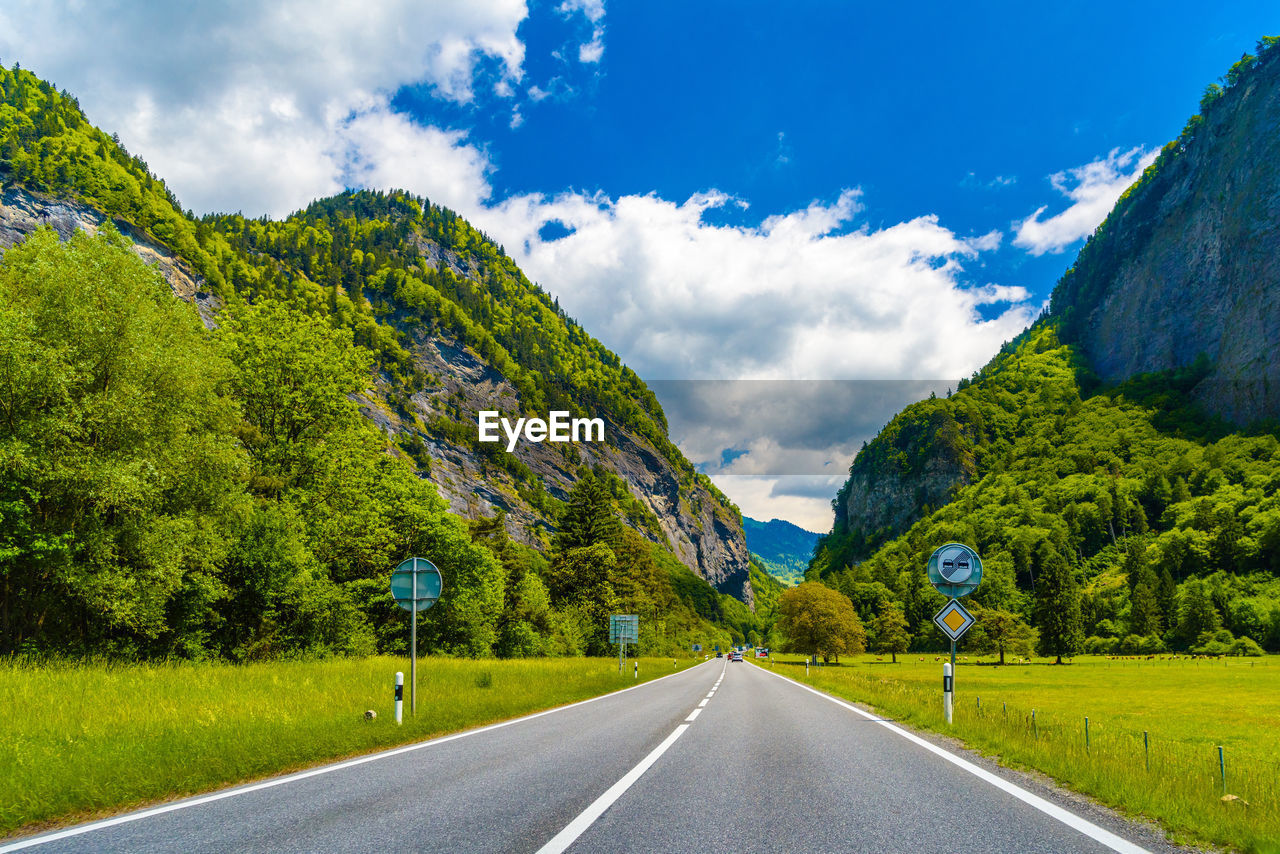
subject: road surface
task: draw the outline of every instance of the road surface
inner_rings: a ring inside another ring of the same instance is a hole
[[[983,766],[752,663],[713,661],[619,693],[505,723],[1,845],[0,852],[112,852],[609,852],[912,852],[1133,852],[1167,848],[1147,831],[1092,807]]]

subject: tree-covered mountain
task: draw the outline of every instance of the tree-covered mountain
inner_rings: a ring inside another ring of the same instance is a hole
[[[743,525],[747,546],[753,556],[765,571],[788,585],[796,584],[804,578],[805,571],[813,554],[814,546],[820,536],[784,520],[776,519],[763,522],[743,516]]]
[[[1265,254],[1257,241],[1280,228],[1274,134],[1249,133],[1276,124],[1280,99],[1280,51],[1269,37],[1207,92],[1197,116],[1121,200],[1056,287],[1050,312],[950,395],[909,405],[860,451],[836,500],[834,529],[820,541],[808,573],[849,595],[865,621],[893,602],[904,607],[917,645],[939,643],[929,619],[943,601],[924,581],[924,565],[932,549],[951,539],[970,543],[984,556],[985,580],[972,599],[988,618],[974,642],[994,648],[1011,639],[1027,649],[1037,635],[1045,652],[1191,650],[1210,652],[1280,649],[1280,447],[1273,421],[1241,426],[1216,416],[1265,411],[1223,405],[1221,378],[1233,376],[1236,330],[1230,319],[1242,310],[1266,323],[1280,323],[1280,270],[1267,262],[1251,268],[1247,306],[1235,286],[1218,289],[1196,276],[1197,301],[1185,301],[1184,271],[1161,279],[1154,257],[1173,270],[1181,256],[1201,253],[1204,221],[1232,222],[1215,237],[1220,258]],[[1100,357],[1096,334],[1138,303],[1159,308],[1158,326],[1195,321],[1222,346],[1182,352],[1142,373],[1143,359],[1124,361],[1150,344],[1139,329],[1110,337]],[[1241,198],[1242,189],[1255,201],[1241,209],[1220,210],[1224,198]]]
[[[4,573],[2,650],[113,650],[145,654],[245,656],[399,648],[404,620],[384,589],[390,567],[415,550],[438,560],[452,594],[427,619],[427,644],[466,655],[600,651],[599,627],[569,577],[606,594],[602,601],[646,615],[643,646],[667,650],[731,631],[712,624],[733,611],[736,624],[751,625],[751,611],[706,583],[750,601],[752,589],[738,511],[670,444],[661,407],[640,379],[527,279],[499,247],[450,211],[401,192],[349,192],[314,204],[284,221],[184,214],[161,180],[83,116],[74,98],[15,66],[0,72],[0,301],[7,421],[0,429],[0,566]],[[477,440],[475,412],[482,408],[545,416],[552,407],[606,419],[606,443],[590,446],[522,445],[514,454]],[[619,531],[567,545],[581,501],[624,522]],[[579,560],[582,548],[597,549],[589,566]],[[168,284],[157,291],[155,268]]]

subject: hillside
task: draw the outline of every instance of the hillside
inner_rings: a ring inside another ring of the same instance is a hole
[[[801,528],[785,520],[775,519],[765,523],[744,516],[743,525],[747,546],[754,558],[766,572],[788,585],[793,585],[802,581],[819,535]]]
[[[1247,397],[1234,379],[1233,342],[1255,334],[1231,319],[1238,310],[1266,320],[1280,290],[1269,262],[1254,265],[1247,294],[1219,279],[1110,275],[1143,267],[1158,250],[1175,266],[1180,253],[1196,255],[1206,216],[1233,219],[1234,226],[1217,234],[1217,258],[1262,258],[1266,236],[1280,226],[1280,208],[1273,204],[1222,211],[1221,200],[1262,193],[1273,179],[1275,135],[1254,131],[1275,120],[1280,89],[1280,52],[1265,38],[1256,57],[1247,57],[1206,95],[1202,112],[1121,200],[1054,291],[1053,310],[946,398],[932,398],[905,408],[857,455],[837,499],[834,529],[820,541],[809,572],[850,595],[865,620],[889,600],[904,605],[918,645],[939,642],[928,621],[942,600],[923,583],[922,569],[932,548],[953,538],[977,546],[987,565],[983,585],[973,599],[981,607],[1003,611],[1044,630],[1037,602],[1049,595],[1037,582],[1066,565],[1065,595],[1078,597],[1081,636],[1091,649],[1280,649],[1280,518],[1273,494],[1280,483],[1280,442],[1265,425],[1246,430],[1218,416],[1255,417],[1270,413],[1263,397]],[[1142,355],[1163,331],[1118,321],[1143,304],[1132,318],[1199,320],[1204,335],[1189,349],[1152,362]]]
[[[375,382],[362,399],[362,412],[388,435],[423,476],[431,478],[454,513],[474,520],[501,512],[511,538],[545,551],[563,501],[586,468],[599,468],[616,478],[616,498],[630,525],[721,591],[751,602],[747,555],[738,512],[669,442],[662,408],[643,382],[524,276],[503,250],[451,211],[404,193],[350,192],[315,204],[281,222],[184,213],[161,179],[86,120],[73,97],[17,68],[0,71],[0,248],[12,245],[45,223],[65,237],[80,227],[93,231],[108,219],[133,242],[137,252],[162,269],[178,297],[197,303],[208,326],[221,306],[268,299],[284,301],[352,333],[355,343],[374,358]],[[606,420],[607,445],[521,444],[514,453],[476,441],[476,411],[494,407],[509,415],[542,414],[556,407]]]
[[[404,651],[407,616],[387,594],[387,574],[405,554],[427,554],[441,567],[448,593],[419,627],[423,649],[463,655],[567,655],[608,651],[601,609],[641,614],[641,650],[670,655],[696,642],[740,640],[758,624],[748,604],[753,596],[739,514],[669,443],[661,407],[640,379],[526,279],[500,249],[451,212],[403,193],[350,192],[315,204],[282,222],[184,214],[161,180],[84,117],[74,99],[17,67],[0,70],[0,367],[5,375],[0,432],[0,653],[251,658]],[[474,412],[481,407],[531,415],[559,407],[606,420],[606,443],[522,446],[514,455],[475,440]]]

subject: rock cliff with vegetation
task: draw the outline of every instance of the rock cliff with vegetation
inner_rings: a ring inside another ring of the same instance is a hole
[[[388,568],[412,549],[438,556],[455,595],[428,619],[427,644],[468,655],[598,651],[602,642],[578,595],[551,580],[576,559],[559,538],[579,487],[603,491],[626,532],[603,544],[591,577],[611,590],[611,604],[646,615],[653,650],[728,631],[705,622],[728,620],[740,636],[753,625],[750,611],[723,594],[752,599],[739,512],[674,448],[659,403],[640,379],[527,279],[500,248],[452,212],[401,192],[350,192],[316,203],[283,221],[184,213],[161,179],[86,119],[72,96],[16,67],[0,70],[0,246],[6,298],[4,371],[32,360],[46,369],[8,387],[0,496],[3,650],[88,649],[154,654],[254,656],[305,650],[395,649],[402,620],[383,589]],[[514,454],[477,440],[475,413],[480,407],[544,417],[551,408],[606,419],[606,443],[594,445],[522,445]],[[185,395],[196,379],[168,385],[146,366],[156,340],[187,320],[148,325],[161,310],[146,269],[158,270],[198,327],[174,339],[174,351],[205,376],[210,412]],[[116,323],[121,367],[140,363],[136,399],[160,411],[133,408],[85,351],[64,346],[49,308],[79,302],[84,334]],[[131,411],[139,426],[117,423],[119,444],[98,444],[98,406]],[[220,472],[203,497],[188,490],[203,453]],[[103,479],[99,491],[73,489],[80,454]],[[181,435],[201,449],[184,462],[165,451]],[[96,286],[79,274],[95,264],[114,271]],[[140,307],[136,319],[122,316],[113,299]],[[65,270],[64,287],[46,279],[49,270]],[[118,253],[142,259],[132,269]]]

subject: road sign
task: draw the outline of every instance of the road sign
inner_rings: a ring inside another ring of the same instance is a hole
[[[442,591],[442,577],[438,568],[425,558],[412,557],[402,561],[392,573],[391,582],[391,592],[398,605],[408,611],[425,611],[434,605],[438,600]]]
[[[410,649],[411,665],[410,689],[411,697],[411,714],[416,715],[416,627],[418,612],[427,610],[437,602],[442,592],[443,585],[442,576],[438,568],[425,558],[411,557],[401,562],[392,573],[390,586],[392,594],[398,605],[411,613]]]
[[[975,550],[961,543],[948,543],[935,550],[929,559],[927,571],[930,583],[943,595],[953,598],[969,595],[979,586],[982,575],[982,562]]]
[[[638,643],[638,615],[610,615],[609,643]]]
[[[702,651],[702,644],[692,644],[692,651],[697,652]]]
[[[957,641],[977,620],[968,612],[958,600],[953,598],[934,616],[934,622],[953,642]]]

